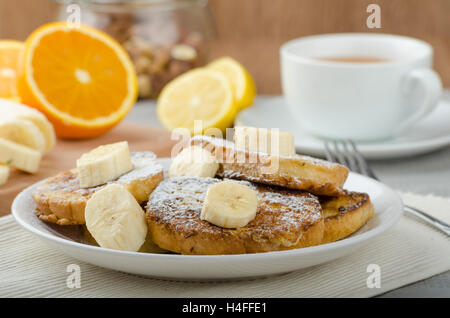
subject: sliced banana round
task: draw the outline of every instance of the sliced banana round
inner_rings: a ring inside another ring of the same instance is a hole
[[[270,129],[242,126],[238,126],[234,128],[234,141],[237,149],[238,148],[253,152],[260,152],[283,156],[295,156],[296,152],[295,148],[294,137],[291,133],[279,131],[278,129]]]
[[[255,218],[258,206],[258,200],[256,191],[245,185],[236,183],[231,181],[223,181],[210,186],[207,191],[200,218],[220,227],[227,228],[238,228],[246,225]]]
[[[10,171],[10,169],[8,165],[0,164],[0,185],[2,185],[6,183],[9,177]]]
[[[87,201],[85,212],[86,226],[89,232],[101,247],[126,251],[138,251],[143,244],[147,234],[147,225],[144,211],[134,198],[122,185],[116,184],[111,184],[93,194],[91,198]]]
[[[46,144],[44,136],[37,126],[32,122],[28,120],[24,119],[16,118],[7,118],[5,119],[0,119],[0,137],[36,150],[40,152],[40,153],[44,153],[46,148]]]
[[[46,118],[46,117],[37,111],[35,113],[32,109],[31,111],[26,111],[20,114],[16,117],[28,120],[34,124],[40,131],[43,135],[45,140],[45,152],[48,153],[54,146],[56,142],[56,138],[53,126]]]
[[[200,177],[214,177],[216,174],[219,167],[217,159],[207,150],[201,147],[197,146],[192,146],[182,150],[173,160],[170,167],[168,172],[170,178],[175,177],[183,176]]]
[[[25,119],[30,121],[36,125],[43,135],[45,140],[45,152],[49,152],[54,146],[56,142],[56,138],[53,126],[42,113],[37,110],[19,103],[3,99],[0,99],[0,118],[16,118]]]
[[[88,188],[104,184],[117,178],[133,169],[133,166],[129,150],[128,142],[124,141],[100,146],[81,156],[77,161],[78,177],[81,188]]]
[[[18,169],[29,173],[33,173],[37,172],[39,167],[42,155],[39,151],[30,148],[6,139],[0,138],[0,163],[10,165]]]

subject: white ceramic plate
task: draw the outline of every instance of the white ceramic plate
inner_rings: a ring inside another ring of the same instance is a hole
[[[450,145],[450,103],[449,99],[442,99],[437,107],[437,109],[410,129],[397,137],[387,140],[363,143],[358,143],[359,149],[367,159],[380,159],[404,157],[433,151],[441,148]],[[324,149],[323,140],[304,131],[301,128],[289,112],[289,110],[282,97],[264,98],[256,99],[255,105],[241,112],[236,119],[235,124],[239,125],[272,128],[278,128],[292,133],[295,137],[295,144],[298,153],[307,154],[324,157]]]
[[[19,224],[40,238],[53,248],[82,261],[103,267],[129,273],[162,278],[168,278],[182,280],[214,280],[244,278],[270,275],[284,273],[327,262],[349,254],[367,244],[377,236],[384,232],[398,221],[403,212],[401,199],[392,189],[376,181],[357,174],[351,173],[346,183],[345,187],[350,190],[367,192],[370,196],[376,210],[375,217],[368,222],[365,226],[348,238],[337,242],[302,249],[254,254],[207,256],[192,256],[172,254],[156,254],[118,251],[81,243],[71,232],[71,228],[48,224],[39,220],[34,214],[35,204],[32,198],[32,193],[39,183],[31,186],[20,193],[13,202],[12,213]],[[166,169],[170,163],[170,158],[159,159]]]

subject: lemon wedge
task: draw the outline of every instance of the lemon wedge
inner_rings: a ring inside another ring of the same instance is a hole
[[[193,134],[199,134],[203,133],[210,128],[217,128],[224,132],[227,127],[231,127],[233,123],[237,110],[234,98],[232,87],[225,75],[212,69],[206,68],[199,68],[187,72],[178,77],[165,86],[160,95],[157,102],[157,114],[160,121],[167,129],[172,130],[176,128],[187,128]],[[201,123],[201,130],[198,129],[198,123]]]
[[[249,73],[239,62],[234,59],[230,57],[222,57],[210,63],[207,67],[214,70],[220,72],[225,75],[231,84],[238,109],[238,111],[242,110],[252,105],[254,99],[256,94],[256,90],[255,86],[254,81]]]

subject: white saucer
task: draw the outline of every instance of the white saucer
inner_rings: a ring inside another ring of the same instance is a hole
[[[79,237],[79,226],[59,226],[46,223],[38,219],[35,214],[36,206],[32,198],[32,193],[39,183],[32,185],[20,193],[15,199],[12,206],[12,213],[18,223],[27,230],[36,235],[51,247],[80,260],[99,266],[129,273],[155,277],[169,278],[183,280],[218,280],[264,276],[284,273],[324,263],[352,253],[358,249],[368,244],[376,237],[394,225],[402,215],[402,203],[397,193],[385,185],[367,177],[351,172],[344,186],[348,190],[368,193],[375,208],[375,216],[359,230],[347,238],[336,242],[306,248],[254,254],[224,255],[184,255],[129,252],[102,248],[84,243]],[[160,158],[160,162],[166,170],[172,161],[168,158]]]
[[[450,145],[450,103],[449,99],[442,99],[439,104],[436,110],[400,136],[387,140],[364,143],[358,143],[359,149],[367,159],[379,159],[403,157],[417,154],[426,153]],[[293,118],[282,96],[276,97],[266,97],[258,98],[253,106],[241,112],[236,119],[235,125],[239,125],[272,128],[278,128],[284,131],[291,132],[295,137],[295,144],[298,153],[324,157],[324,147],[322,139],[303,131]]]

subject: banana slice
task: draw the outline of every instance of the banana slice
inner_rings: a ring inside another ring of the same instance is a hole
[[[0,138],[3,138],[31,148],[43,153],[45,152],[46,146],[45,138],[37,126],[29,120],[16,118],[8,118],[4,119],[0,119]]]
[[[30,121],[36,125],[43,135],[45,140],[45,152],[49,152],[54,146],[56,141],[56,138],[53,126],[47,119],[44,115],[37,110],[27,106],[11,101],[3,99],[0,99],[0,118],[16,118],[25,119]]]
[[[144,211],[131,194],[122,186],[118,184],[111,184],[93,194],[86,204],[85,213],[86,226],[89,232],[101,247],[126,251],[138,251],[145,241],[147,233],[147,225]]]
[[[207,191],[200,218],[220,227],[227,228],[238,228],[246,225],[255,218],[258,205],[257,193],[248,186],[229,181],[223,181],[210,186]]]
[[[56,142],[56,136],[52,125],[46,118],[46,117],[37,111],[35,113],[31,108],[31,111],[21,113],[16,117],[27,120],[31,122],[39,129],[45,140],[45,153],[48,153],[54,146]]]
[[[89,152],[82,155],[77,161],[78,176],[81,189],[104,184],[117,178],[133,169],[128,144],[129,143],[125,141],[112,144],[100,146]]]
[[[260,152],[283,156],[293,156],[296,154],[294,140],[294,136],[287,132],[283,132],[273,129],[258,128],[252,127],[239,126],[234,128],[234,140],[237,148],[244,149],[253,152]]]
[[[0,185],[2,185],[6,183],[9,177],[10,170],[9,166],[1,164],[0,165]]]
[[[38,170],[41,158],[41,153],[38,151],[30,148],[8,140],[0,138],[0,163],[8,164],[18,169],[26,172],[33,173]]]
[[[170,178],[180,176],[214,177],[219,167],[217,159],[208,151],[201,147],[197,146],[192,146],[182,150],[173,160],[168,172]]]

